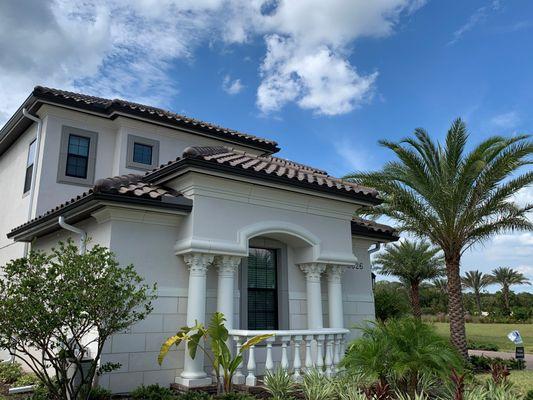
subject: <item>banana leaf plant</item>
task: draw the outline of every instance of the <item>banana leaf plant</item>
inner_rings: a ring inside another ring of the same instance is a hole
[[[173,336],[169,338],[162,344],[158,359],[160,366],[172,346],[178,346],[183,342],[187,344],[187,348],[192,359],[196,357],[198,348],[202,350],[212,363],[215,372],[217,383],[217,390],[218,394],[231,392],[232,388],[232,379],[238,367],[243,360],[243,352],[274,335],[268,334],[258,335],[249,339],[242,345],[237,354],[233,357],[231,351],[228,346],[229,333],[225,326],[226,319],[223,314],[219,312],[215,312],[207,328],[201,323],[196,322],[193,327],[183,327]],[[206,348],[206,343],[209,343],[210,353]]]

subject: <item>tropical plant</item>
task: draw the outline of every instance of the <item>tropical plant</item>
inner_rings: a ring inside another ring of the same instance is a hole
[[[478,315],[481,315],[482,311],[481,302],[481,290],[488,286],[492,283],[492,278],[488,275],[486,275],[481,272],[477,270],[467,271],[465,275],[461,278],[463,287],[468,289],[472,289],[475,296]]]
[[[23,373],[21,365],[17,363],[7,362],[2,362],[0,365],[0,383],[7,384],[11,384],[15,382],[24,375]]]
[[[156,384],[146,386],[142,385],[131,392],[131,398],[135,400],[173,400],[178,397],[168,388],[162,387]]]
[[[533,205],[520,206],[513,202],[513,195],[533,182],[533,170],[513,177],[522,167],[530,164],[533,151],[533,145],[528,136],[518,135],[508,138],[497,136],[486,139],[467,153],[465,149],[468,139],[466,127],[462,120],[456,119],[448,131],[444,145],[437,143],[422,129],[416,129],[413,136],[396,143],[384,140],[379,143],[395,153],[398,160],[388,162],[381,171],[355,173],[345,177],[349,180],[362,185],[374,187],[383,195],[382,205],[361,210],[362,214],[378,216],[385,215],[398,222],[401,231],[407,231],[421,238],[427,238],[442,249],[445,261],[448,287],[451,342],[466,360],[468,355],[461,287],[460,270],[461,256],[470,247],[504,231],[533,229],[533,223],[526,217]]]
[[[312,369],[305,374],[301,385],[302,391],[306,400],[328,400],[332,397],[335,392],[335,386],[334,381],[327,377],[320,371],[316,369]]]
[[[229,333],[225,326],[225,316],[220,312],[215,312],[207,328],[201,323],[196,322],[194,326],[181,328],[175,335],[167,339],[162,346],[158,358],[160,366],[172,345],[179,346],[182,342],[186,343],[189,354],[193,360],[196,356],[197,350],[199,347],[212,363],[216,376],[218,393],[229,393],[232,388],[232,379],[238,367],[243,360],[243,352],[253,346],[272,336],[271,334],[258,335],[251,338],[242,345],[235,357],[233,357],[227,343],[229,339]],[[207,351],[204,341],[209,341],[211,352]]]
[[[397,244],[393,244],[386,247],[385,251],[377,255],[374,260],[377,272],[383,275],[391,275],[397,277],[408,289],[412,311],[415,318],[421,319],[420,292],[420,285],[423,281],[435,279],[443,274],[443,261],[442,257],[437,255],[441,250],[437,248],[433,248],[429,243],[405,240]]]
[[[277,368],[273,373],[268,371],[264,379],[264,384],[266,389],[274,400],[288,400],[293,398],[297,387],[291,375],[285,370],[281,368]]]
[[[112,365],[105,363],[100,365],[100,359],[105,343],[112,335],[122,331],[146,317],[152,310],[151,302],[154,298],[152,292],[135,271],[133,266],[120,266],[114,255],[107,248],[96,245],[81,255],[77,246],[70,240],[65,243],[61,242],[48,254],[40,251],[32,252],[26,257],[11,261],[3,269],[5,275],[0,282],[0,348],[7,348],[36,375],[49,392],[48,397],[52,399],[86,399],[99,368],[108,371]],[[91,347],[91,361],[87,364],[87,355]]]
[[[502,293],[504,301],[504,305],[506,314],[509,315],[510,313],[510,287],[513,285],[526,284],[530,284],[529,280],[521,273],[511,268],[504,267],[500,267],[493,270],[490,276],[491,282],[498,284],[502,287]]]
[[[399,318],[408,315],[410,308],[407,295],[404,287],[398,282],[379,281],[375,283],[374,292],[374,298],[375,314],[377,319],[384,321],[391,318]]]
[[[409,318],[373,323],[361,327],[362,337],[351,343],[345,356],[341,363],[349,372],[361,374],[378,381],[383,385],[388,384],[413,395],[419,390],[421,377],[446,377],[450,368],[460,369],[462,365],[461,359],[445,340],[438,335],[433,328],[417,319]]]

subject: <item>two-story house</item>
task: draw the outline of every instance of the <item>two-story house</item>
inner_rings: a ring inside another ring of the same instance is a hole
[[[207,320],[215,310],[225,313],[236,347],[259,330],[275,334],[266,344],[250,351],[235,380],[254,386],[257,375],[280,365],[297,376],[314,364],[333,374],[354,325],[374,317],[374,312],[369,253],[382,243],[398,239],[392,227],[352,218],[357,208],[381,203],[377,191],[331,177],[328,172],[274,156],[279,146],[273,141],[213,125],[164,110],[120,100],[111,100],[37,86],[0,132],[0,265],[25,254],[30,247],[47,250],[65,237],[79,238],[69,228],[74,225],[96,243],[109,247],[125,265],[131,263],[149,283],[158,282],[158,298],[153,312],[146,320],[111,338],[102,360],[121,363],[121,369],[101,377],[100,384],[117,392],[126,392],[142,384],[177,382],[190,387],[210,383],[210,369],[201,356],[191,359],[182,348],[174,350],[160,367],[156,359],[161,343],[183,325]]]

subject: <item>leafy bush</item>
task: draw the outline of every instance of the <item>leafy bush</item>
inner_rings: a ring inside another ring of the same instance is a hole
[[[180,400],[210,400],[213,398],[208,393],[200,391],[189,391],[183,394],[182,394],[177,397]]]
[[[399,284],[392,282],[381,281],[376,283],[374,290],[375,313],[378,320],[384,321],[393,318],[398,318],[406,315],[410,312],[410,308],[407,295],[404,288]]]
[[[22,369],[20,365],[16,363],[0,363],[0,383],[11,384],[17,381],[23,374]]]
[[[418,320],[409,318],[384,322],[374,323],[360,328],[363,333],[362,337],[350,344],[342,363],[350,372],[359,373],[383,384],[388,383],[412,395],[418,391],[422,377],[438,377],[447,378],[451,368],[462,369],[462,363],[461,359],[448,343],[435,332],[434,328]]]
[[[88,398],[90,400],[110,400],[112,396],[112,392],[104,388],[97,386],[99,387],[94,387],[90,389],[90,392]]]
[[[155,290],[149,290],[132,265],[121,266],[114,255],[107,248],[96,245],[82,254],[72,240],[61,242],[47,254],[40,251],[33,251],[26,257],[10,261],[3,268],[5,275],[0,283],[0,347],[14,349],[17,357],[38,376],[43,385],[47,385],[51,399],[66,398],[86,400],[80,393],[88,394],[94,378],[105,343],[109,337],[144,319],[152,310],[151,302]],[[71,369],[81,369],[89,350],[94,345],[90,362],[84,374],[73,374]]]
[[[255,397],[244,393],[237,393],[233,392],[231,393],[227,393],[220,396],[217,396],[216,399],[223,400],[257,400]]]
[[[527,394],[526,395],[525,400],[533,400],[533,390],[529,390]]]
[[[314,369],[309,371],[304,375],[302,385],[302,390],[306,400],[330,400],[335,392],[335,386],[334,382],[318,371],[318,370]]]
[[[512,370],[518,370],[523,369],[525,365],[525,361],[521,361],[513,359],[504,359],[497,357],[488,357],[483,355],[481,356],[471,355],[469,359],[472,369],[476,372],[486,372],[490,371],[493,365],[501,365],[506,367]]]
[[[177,398],[177,397],[170,389],[162,387],[157,384],[146,386],[143,385],[131,392],[131,397],[135,400],[173,400]]]
[[[13,385],[13,386],[18,387],[36,385],[40,382],[39,378],[34,374],[23,374]]]
[[[264,382],[266,389],[270,394],[274,400],[279,400],[292,399],[294,394],[296,390],[296,385],[293,379],[287,371],[280,368],[272,372],[267,372],[267,375],[265,377]]]
[[[468,341],[468,349],[475,350],[497,351],[499,350],[499,346],[495,344],[491,343],[479,343],[471,341]]]
[[[523,307],[514,307],[512,311],[512,316],[515,321],[527,322],[532,318],[533,312],[531,308]]]

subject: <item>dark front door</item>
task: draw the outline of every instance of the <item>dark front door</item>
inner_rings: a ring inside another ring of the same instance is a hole
[[[278,322],[277,301],[278,297],[277,288],[277,279],[276,250],[257,248],[251,248],[247,262],[248,270],[248,329],[253,330],[274,330],[278,329]]]

